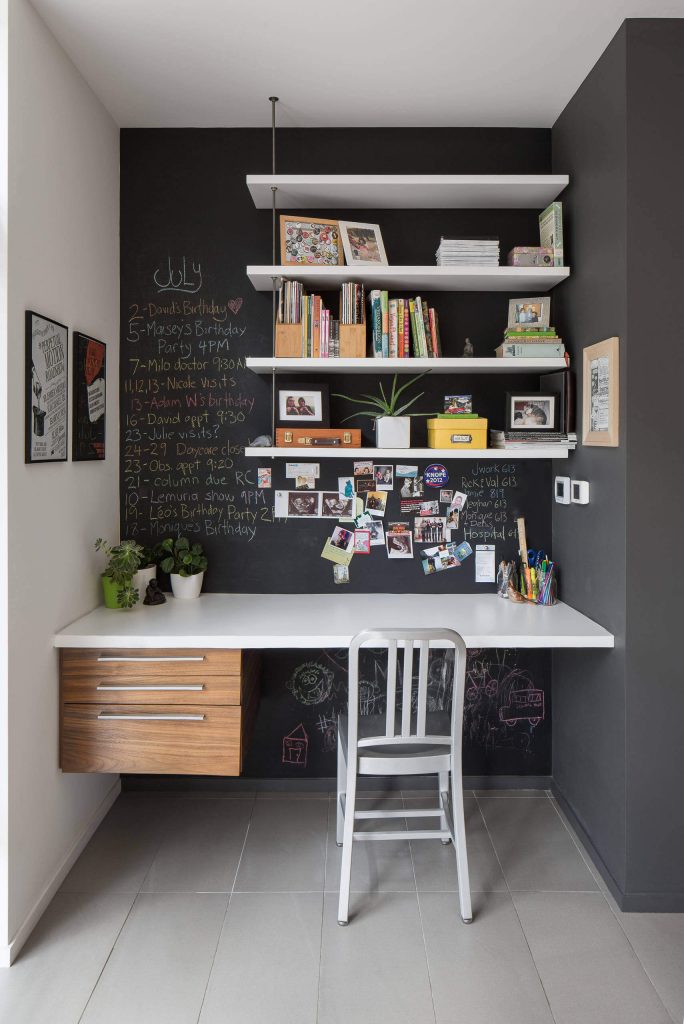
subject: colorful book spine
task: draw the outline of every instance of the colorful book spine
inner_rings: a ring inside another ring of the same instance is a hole
[[[423,320],[423,333],[425,344],[425,356],[428,358],[432,358],[434,354],[432,348],[432,343],[429,318],[429,309],[427,301],[421,300],[421,309]]]
[[[389,316],[388,301],[389,297],[387,291],[384,290],[380,292],[381,313],[382,335],[382,357],[387,359],[389,351]]]
[[[403,299],[397,299],[397,350],[396,354],[397,358],[403,358],[404,354],[404,303]]]
[[[404,349],[403,354],[405,358],[410,358],[410,317],[408,300],[402,300],[404,308]]]
[[[398,323],[398,299],[390,299],[388,306],[388,354],[389,358],[397,358]]]

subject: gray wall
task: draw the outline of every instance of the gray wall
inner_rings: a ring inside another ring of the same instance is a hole
[[[681,400],[681,318],[677,300],[682,284],[681,230],[684,210],[681,196],[684,150],[678,126],[684,95],[684,21],[632,20],[626,22],[559,118],[552,132],[553,170],[571,174],[572,183],[565,195],[566,250],[573,277],[555,295],[555,313],[572,355],[578,382],[578,430],[581,424],[581,359],[583,347],[615,334],[620,337],[621,423],[619,449],[579,448],[568,466],[573,477],[591,482],[591,504],[585,507],[553,505],[553,552],[563,569],[563,598],[616,633],[615,652],[556,653],[553,662],[553,773],[556,792],[593,847],[605,876],[625,909],[684,909],[684,805],[680,794],[679,729],[684,713],[684,696],[675,641],[679,619],[674,567],[667,573],[654,573],[650,563],[670,544],[675,560],[683,496],[675,449]]]

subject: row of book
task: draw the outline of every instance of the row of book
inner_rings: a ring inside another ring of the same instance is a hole
[[[279,290],[278,313],[278,322],[284,324],[299,324],[302,320],[302,302],[304,295],[303,286],[301,282],[289,280],[285,280]]]
[[[302,358],[339,358],[340,352],[340,321],[332,318],[330,310],[326,308],[320,295],[303,295],[301,310],[302,342]]]
[[[419,296],[409,299],[389,299],[388,291],[374,290],[369,294],[370,318],[372,330],[372,353],[375,358],[408,358],[412,356],[419,358],[439,358],[442,354],[437,311]]]
[[[437,266],[498,266],[500,257],[499,246],[499,239],[494,237],[473,237],[461,239],[442,237],[436,255]]]
[[[341,285],[340,308],[340,320],[342,324],[349,325],[359,325],[365,323],[365,289],[363,284],[348,282]]]
[[[565,450],[574,450],[577,445],[577,433],[571,433],[552,431],[507,430],[490,430],[490,448],[504,450],[529,450],[549,448],[555,448]]]
[[[496,356],[502,358],[556,358],[565,356],[565,345],[553,326],[541,329],[517,327],[505,329],[503,343],[496,348]]]

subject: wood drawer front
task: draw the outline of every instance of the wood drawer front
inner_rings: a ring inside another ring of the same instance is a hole
[[[147,705],[105,705],[67,704],[63,707],[61,746],[61,767],[64,772],[90,772],[216,775],[239,775],[241,766],[241,708],[236,706],[159,705],[152,709]]]
[[[62,699],[67,702],[155,703],[159,701],[173,703],[240,703],[242,652],[231,650],[168,651],[146,650],[131,650],[111,651],[92,649],[63,649],[61,657]]]

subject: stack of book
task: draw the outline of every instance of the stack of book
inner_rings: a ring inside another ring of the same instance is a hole
[[[488,266],[499,266],[499,239],[492,237],[478,237],[462,239],[448,238],[442,237],[436,256],[437,266],[461,266],[465,265]]]
[[[325,358],[339,358],[339,321],[333,319],[329,310],[325,307],[321,295],[303,295],[301,307],[302,343],[302,357]]]
[[[496,356],[504,358],[556,358],[565,356],[565,347],[554,327],[542,328],[535,328],[528,326],[508,327],[504,332],[504,342],[496,348]]]
[[[284,324],[297,324],[301,323],[302,315],[302,300],[304,295],[303,286],[301,282],[285,280],[279,290],[278,317],[278,322]]]
[[[377,358],[408,358],[412,355],[418,358],[439,358],[442,354],[437,311],[419,296],[409,299],[389,299],[387,291],[373,290],[369,296],[373,356]]]
[[[359,325],[364,323],[365,308],[365,292],[364,285],[352,282],[347,283],[343,283],[341,287],[340,306],[340,323],[347,325]]]
[[[577,434],[551,431],[512,430],[508,431],[490,430],[490,447],[495,449],[516,450],[528,450],[548,448],[554,448],[566,450],[575,450],[577,442]]]

